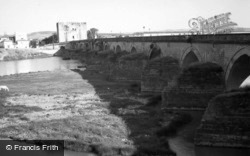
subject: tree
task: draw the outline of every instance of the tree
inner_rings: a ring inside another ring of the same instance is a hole
[[[99,30],[95,28],[91,28],[91,29],[87,31],[87,38],[89,39],[93,39],[97,38],[97,35]]]
[[[56,43],[58,42],[58,38],[56,33],[54,33],[54,34],[42,40],[45,44],[49,44]]]
[[[36,48],[39,43],[39,40],[35,39],[33,39],[32,41],[31,39],[29,46],[32,48]]]

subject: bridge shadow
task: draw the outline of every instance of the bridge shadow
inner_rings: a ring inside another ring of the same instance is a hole
[[[87,80],[95,89],[97,95],[104,101],[109,102],[109,107],[110,113],[121,118],[126,125],[129,132],[128,135],[128,140],[131,141],[136,149],[133,154],[134,156],[149,155],[167,155],[171,156],[176,154],[170,150],[167,138],[165,137],[161,137],[156,133],[162,126],[162,122],[164,122],[164,119],[168,119],[172,116],[171,111],[164,115],[160,110],[160,103],[157,103],[157,99],[155,100],[156,104],[154,106],[146,105],[147,101],[146,99],[150,96],[140,95],[140,84],[133,82],[118,82],[107,80],[108,76],[95,70],[89,70],[87,69],[83,71],[77,70],[72,70],[81,75],[83,79]],[[125,153],[120,155],[126,155]]]

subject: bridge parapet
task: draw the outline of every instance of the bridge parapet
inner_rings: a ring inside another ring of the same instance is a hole
[[[246,44],[250,44],[250,34],[217,34],[213,35],[209,34],[207,35],[188,35],[168,36],[157,36],[137,37],[132,37],[112,38],[102,38],[91,40],[87,40],[71,41],[70,43],[89,42],[103,41],[104,42],[183,42],[202,43],[229,43]]]

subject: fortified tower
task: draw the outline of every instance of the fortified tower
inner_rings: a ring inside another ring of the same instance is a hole
[[[77,40],[82,40],[87,39],[87,29],[86,22],[58,22],[57,25],[57,31],[59,42],[65,42]]]

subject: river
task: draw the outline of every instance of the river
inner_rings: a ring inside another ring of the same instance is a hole
[[[29,59],[24,60],[8,61],[4,61],[0,62],[0,76],[15,74],[26,73],[31,72],[46,71],[50,71],[64,69],[75,69],[80,63],[76,60],[62,60],[62,58],[58,57],[49,57],[49,58]]]

